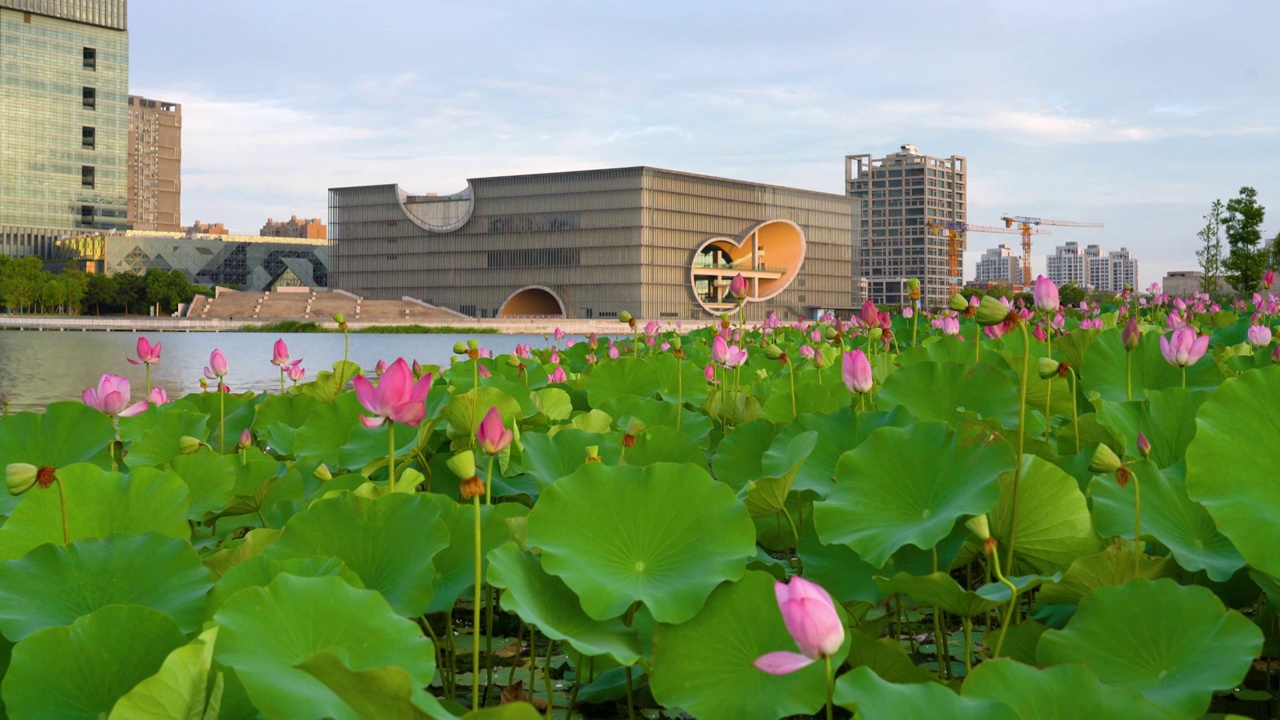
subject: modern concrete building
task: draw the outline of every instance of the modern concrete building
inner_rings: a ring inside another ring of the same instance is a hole
[[[1132,252],[1125,248],[1108,254],[1097,245],[1090,245],[1082,249],[1076,242],[1072,241],[1057,247],[1054,254],[1047,258],[1047,276],[1058,285],[1073,284],[1084,289],[1111,292],[1121,292],[1126,286],[1138,289],[1138,261]]]
[[[1136,290],[1139,289],[1138,261],[1132,252],[1123,247],[1118,251],[1114,251],[1108,254],[1110,269],[1110,284],[1109,291],[1120,292],[1126,287],[1130,287]]]
[[[125,0],[0,0],[0,254],[56,259],[57,240],[80,233],[126,228],[126,215],[128,35]]]
[[[131,95],[128,99],[129,112],[128,165],[128,224],[131,229],[176,232],[181,231],[181,137],[182,123],[181,104],[145,98]]]
[[[854,308],[853,240],[858,232],[859,204],[843,196],[644,167],[625,168],[472,179],[464,191],[448,196],[410,195],[395,185],[336,188],[329,190],[329,234],[331,285],[372,299],[414,298],[474,317],[559,316],[570,318],[612,318],[625,310],[640,318],[698,319],[737,308],[726,295],[730,279],[740,272],[751,282],[745,306],[748,317],[759,320],[775,309],[783,317],[809,317],[824,310]]]
[[[1084,289],[1089,285],[1088,258],[1083,248],[1076,242],[1070,241],[1056,248],[1054,254],[1047,257],[1047,277],[1060,287],[1067,284],[1071,284]]]
[[[861,201],[861,233],[855,274],[867,278],[870,299],[878,303],[901,305],[909,302],[902,292],[906,278],[918,278],[921,282],[922,300],[926,306],[944,306],[961,281],[958,268],[956,277],[948,277],[948,238],[931,230],[930,226],[945,226],[947,221],[967,222],[967,159],[959,156],[944,158],[924,155],[913,145],[903,145],[899,152],[875,159],[871,154],[851,155],[845,157],[845,188],[848,195]],[[962,231],[959,235],[963,251],[964,235]]]
[[[276,237],[287,237],[311,239],[327,239],[327,229],[320,218],[308,219],[299,219],[295,214],[289,221],[279,222],[269,218],[261,229],[259,234],[263,236]]]
[[[980,258],[977,263],[974,282],[980,285],[996,284],[1013,286],[1023,284],[1022,276],[1021,257],[1015,254],[1010,245],[1002,244],[997,247],[988,249]]]
[[[88,270],[113,275],[124,272],[144,273],[149,269],[180,270],[194,283],[211,286],[218,285],[252,291],[261,291],[293,286],[328,287],[328,244],[304,239],[150,231],[128,231],[123,233],[73,237],[59,242],[67,255],[84,264]]]

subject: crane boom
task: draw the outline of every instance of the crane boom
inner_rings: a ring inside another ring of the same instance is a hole
[[[962,272],[962,258],[967,240],[959,235],[963,233],[972,232],[1002,234],[1022,234],[1022,230],[972,224],[960,221],[944,221],[940,222],[931,220],[926,222],[926,226],[931,229],[946,231],[948,240],[947,257],[948,278],[950,282],[958,286],[963,283]],[[1049,230],[1033,229],[1029,231],[1034,234],[1050,234]]]
[[[1023,285],[1031,285],[1031,254],[1032,244],[1030,235],[1038,233],[1031,227],[1046,225],[1068,227],[1104,227],[1103,223],[1048,219],[1039,217],[1014,215],[1005,212],[1001,218],[1004,222],[1006,228],[1012,229],[1015,223],[1020,226],[1019,231],[1022,235],[1023,253]]]

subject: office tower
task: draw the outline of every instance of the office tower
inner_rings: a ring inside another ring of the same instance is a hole
[[[129,120],[128,159],[128,222],[130,229],[178,232],[181,228],[181,134],[182,124],[181,105],[132,95],[128,97]]]

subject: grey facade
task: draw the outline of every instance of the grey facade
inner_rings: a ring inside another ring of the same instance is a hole
[[[125,228],[126,212],[128,38],[125,0],[0,0],[0,148],[0,254],[57,259],[57,240],[81,233]]]
[[[737,271],[751,277],[753,301],[746,303],[748,316],[759,319],[773,309],[785,317],[809,316],[818,308],[852,308],[854,291],[852,255],[859,205],[847,197],[643,167],[472,179],[465,191],[449,196],[411,196],[395,185],[336,188],[329,190],[329,229],[331,286],[372,298],[413,297],[475,317],[538,315],[609,319],[626,310],[639,318],[698,319],[723,310],[722,290]]]

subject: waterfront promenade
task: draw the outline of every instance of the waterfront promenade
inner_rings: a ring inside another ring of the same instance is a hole
[[[239,332],[271,322],[263,319],[227,319],[171,317],[22,316],[14,315],[0,315],[0,330],[55,332]],[[403,325],[419,325],[425,327],[454,328],[461,332],[471,329],[509,334],[550,334],[557,328],[570,335],[584,335],[594,332],[600,335],[631,335],[630,328],[616,320],[597,320],[542,318],[507,318],[503,319],[461,319],[450,321],[428,321],[417,319],[407,322],[382,320],[372,321],[348,321],[348,328],[356,332],[367,328]],[[713,320],[682,320],[681,327],[688,329],[704,326]],[[331,321],[315,321],[321,327],[337,332],[337,324]],[[662,321],[663,329],[676,328],[675,321]],[[646,321],[640,320],[642,327]]]

